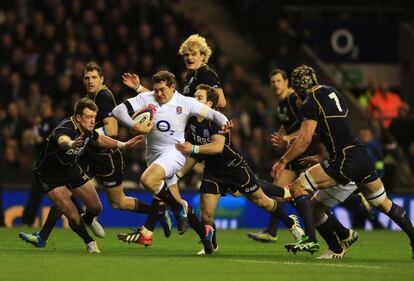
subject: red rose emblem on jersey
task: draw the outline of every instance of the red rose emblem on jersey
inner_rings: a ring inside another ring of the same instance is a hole
[[[181,106],[177,106],[176,108],[176,112],[177,114],[181,114],[182,112],[182,107]]]

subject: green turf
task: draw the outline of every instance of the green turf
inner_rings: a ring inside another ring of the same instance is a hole
[[[34,229],[0,229],[0,280],[5,281],[41,280],[45,281],[120,280],[157,280],[161,281],[178,280],[250,280],[283,280],[298,281],[305,280],[332,281],[345,280],[349,281],[366,280],[414,280],[414,262],[411,258],[411,252],[407,239],[402,232],[381,231],[361,232],[359,242],[355,244],[344,260],[321,261],[306,253],[295,255],[284,250],[283,243],[292,241],[287,231],[280,231],[278,244],[267,244],[255,242],[246,237],[246,230],[228,231],[218,231],[219,254],[211,256],[194,256],[201,247],[198,243],[196,235],[190,232],[180,237],[176,232],[168,239],[164,238],[161,231],[155,233],[153,246],[146,248],[140,245],[129,245],[116,240],[115,236],[119,229],[106,229],[107,237],[97,242],[103,254],[97,255],[87,254],[82,241],[69,230],[58,229],[54,230],[46,248],[40,249],[21,241],[18,237],[18,231],[30,232]],[[327,247],[322,246],[322,251]]]

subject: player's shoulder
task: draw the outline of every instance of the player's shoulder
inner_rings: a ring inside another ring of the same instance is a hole
[[[72,117],[67,117],[69,118],[66,118],[59,123],[56,127],[57,128],[61,128],[76,129],[77,127]]]
[[[290,93],[289,94],[286,100],[290,103],[294,105],[296,104],[299,99],[300,101],[300,99],[297,93],[293,91]]]
[[[140,99],[141,99],[147,102],[151,102],[155,100],[154,91],[150,91],[146,92],[143,92],[138,94],[133,98]]]
[[[186,96],[177,91],[176,90],[175,94],[178,102],[187,103],[199,102],[195,99],[196,98],[190,96]]]
[[[320,85],[320,87],[314,91],[316,97],[317,96],[325,96],[331,94],[333,92],[337,93],[335,94],[339,94],[339,93],[334,87],[327,85]]]
[[[112,92],[111,91],[108,87],[104,85],[101,89],[97,92],[96,97],[97,98],[109,97],[112,98],[114,97]]]
[[[65,134],[69,132],[76,132],[77,126],[74,121],[72,117],[68,117],[63,120],[54,128],[53,133],[55,135]]]
[[[204,77],[215,77],[213,78],[218,79],[218,75],[211,67],[207,65],[204,65],[198,69],[196,73],[198,79],[200,79]]]

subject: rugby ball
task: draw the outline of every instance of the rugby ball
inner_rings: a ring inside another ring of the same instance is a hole
[[[155,107],[151,105],[148,105],[135,112],[132,117],[135,123],[144,124],[145,124],[153,120],[154,119]]]

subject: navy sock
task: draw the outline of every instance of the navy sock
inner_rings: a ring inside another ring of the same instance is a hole
[[[174,212],[175,213],[179,212],[183,207],[183,205],[178,202],[174,197],[170,191],[169,189],[163,188],[156,196],[163,200],[165,202],[171,207]]]
[[[293,219],[288,216],[283,209],[283,205],[279,204],[277,204],[277,206],[275,210],[272,214],[278,218],[284,223],[286,227],[290,229],[293,225],[294,222]]]
[[[413,226],[404,209],[393,202],[392,201],[392,206],[390,210],[387,214],[397,225],[399,225],[402,230],[406,233],[410,240],[412,245],[414,245],[414,230]]]
[[[349,229],[342,225],[342,223],[333,215],[331,211],[326,211],[326,213],[331,221],[336,234],[340,240],[343,240],[349,237],[350,231]]]
[[[56,223],[62,215],[62,212],[56,208],[52,205],[50,209],[46,220],[45,223],[39,233],[39,234],[42,239],[42,240],[47,241],[48,238]]]
[[[157,211],[154,211],[150,213],[149,214],[146,221],[145,220],[144,227],[147,229],[151,231],[154,231],[156,225],[158,220],[158,215]],[[157,210],[158,207],[161,200],[157,199],[158,198],[153,198],[152,205],[151,203],[151,207],[153,210]]]
[[[339,242],[339,240],[334,230],[334,227],[332,223],[332,217],[328,217],[328,219],[321,225],[317,227],[318,231],[323,238],[326,242],[330,250],[334,252],[335,253],[340,253],[343,251],[342,247]]]
[[[88,233],[83,223],[76,224],[69,222],[69,225],[74,232],[83,239],[84,243],[87,244],[92,241],[93,241],[93,239]]]
[[[309,238],[312,241],[316,242],[315,228],[314,223],[314,219],[312,207],[310,203],[309,196],[307,195],[302,195],[295,199],[296,209],[298,210],[299,214],[302,219],[304,223],[305,233]]]
[[[190,206],[188,206],[188,217],[190,226],[194,229],[195,232],[199,235],[200,239],[204,239],[206,233],[205,226],[196,215],[192,207]]]

